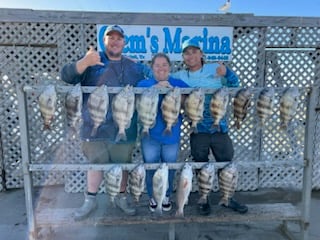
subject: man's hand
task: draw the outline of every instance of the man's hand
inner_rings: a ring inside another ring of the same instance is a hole
[[[217,69],[216,70],[216,75],[220,77],[224,77],[226,74],[226,67],[222,62],[218,62],[219,65]]]
[[[96,65],[104,66],[104,63],[101,62],[101,59],[99,53],[92,47],[94,46],[90,46],[89,49],[84,57],[78,61],[77,61],[76,65],[77,71],[79,74],[82,74],[88,67]]]
[[[101,59],[99,53],[92,47],[94,46],[90,46],[89,49],[83,59],[86,62],[87,66],[101,65],[101,66],[105,65],[101,62]]]

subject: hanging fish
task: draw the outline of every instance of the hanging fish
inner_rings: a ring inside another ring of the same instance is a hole
[[[93,126],[91,134],[91,136],[94,136],[97,132],[97,130],[101,123],[105,120],[109,105],[109,99],[108,95],[107,86],[106,85],[102,85],[98,87],[89,95],[88,102],[87,101],[88,108],[91,118],[93,121]]]
[[[127,85],[117,94],[113,97],[112,104],[112,113],[113,119],[116,124],[118,127],[118,133],[115,140],[117,142],[121,140],[127,141],[127,138],[125,130],[129,128],[131,124],[131,120],[133,116],[135,108],[135,95],[133,91],[133,86]]]
[[[247,114],[249,105],[250,105],[251,94],[250,90],[246,88],[243,88],[238,91],[237,92],[234,98],[233,105],[233,110],[235,120],[235,124],[238,130],[239,129],[240,129],[241,122],[244,120]]]
[[[275,91],[273,90],[275,89],[271,87],[269,88],[264,88],[260,93],[256,104],[256,108],[258,116],[260,120],[260,126],[264,126],[265,122],[269,116],[273,113],[274,97]]]
[[[205,95],[202,89],[201,88],[197,88],[192,91],[186,98],[184,104],[184,108],[186,116],[190,119],[192,123],[191,126],[191,131],[197,133],[197,125],[200,120],[202,120],[203,116],[204,106],[204,101]]]
[[[67,115],[67,119],[68,125],[74,134],[78,132],[78,128],[81,122],[81,112],[83,99],[83,95],[81,89],[81,84],[77,84],[71,88],[67,93],[66,95],[65,104]]]
[[[138,164],[129,174],[129,187],[130,191],[134,197],[135,201],[138,202],[139,202],[140,197],[144,190],[145,186],[145,182],[146,172],[143,164]]]
[[[155,211],[157,215],[162,215],[162,204],[166,196],[166,192],[168,188],[168,165],[165,163],[161,163],[160,165],[154,174],[153,179],[153,196],[157,204],[157,209],[156,207]]]
[[[38,101],[39,107],[44,123],[44,130],[49,129],[50,129],[50,125],[54,116],[56,108],[57,95],[56,93],[55,86],[50,84],[46,86],[40,95]]]
[[[298,106],[299,100],[299,91],[297,87],[291,87],[286,89],[285,89],[280,99],[280,121],[281,119],[280,127],[283,129],[287,129],[289,123],[294,116],[296,112]]]
[[[161,107],[163,118],[167,125],[166,124],[166,129],[164,130],[164,134],[171,134],[171,129],[173,125],[175,125],[178,120],[179,112],[180,114],[181,102],[181,92],[180,88],[176,87],[172,89],[165,95],[163,101],[162,99]]]
[[[235,192],[237,186],[238,180],[238,171],[234,163],[231,163],[221,170],[219,174],[219,186],[222,197],[219,203],[219,205],[223,205],[228,206],[229,202],[229,201],[233,196]]]
[[[220,126],[219,125],[220,121],[224,116],[226,113],[229,100],[229,95],[228,90],[224,87],[223,87],[214,92],[211,98],[210,105],[210,111],[212,116],[214,120],[214,122],[211,128],[214,129],[220,130]]]
[[[152,88],[147,88],[140,96],[137,100],[136,108],[138,113],[138,118],[140,122],[141,122],[143,127],[142,131],[142,135],[149,135],[149,129],[153,127],[155,123],[158,109],[159,95],[158,90],[154,87],[150,87]]]
[[[105,183],[106,192],[109,194],[111,202],[114,204],[115,195],[116,196],[119,194],[121,186],[122,176],[122,169],[120,165],[116,165],[112,167],[106,172],[106,185]]]
[[[184,215],[184,206],[188,203],[188,199],[192,188],[192,183],[193,173],[191,164],[187,163],[185,163],[183,167],[180,175],[178,184],[177,188],[177,192],[176,196],[177,200],[177,206],[176,217],[183,217]]]
[[[208,202],[207,201],[207,199],[210,192],[213,188],[213,183],[215,175],[215,169],[214,164],[213,162],[209,162],[202,166],[202,167],[198,173],[197,175],[198,185],[200,196],[198,203],[200,204]]]

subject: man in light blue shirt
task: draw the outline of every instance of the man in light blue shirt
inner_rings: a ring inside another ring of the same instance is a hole
[[[182,55],[186,68],[175,73],[171,76],[184,80],[190,87],[213,88],[220,88],[224,86],[229,87],[239,87],[239,81],[234,72],[220,63],[204,63],[204,56],[198,42],[194,39],[190,39],[183,42],[182,49]],[[231,138],[228,134],[228,124],[225,117],[220,120],[218,130],[212,127],[214,120],[210,112],[210,105],[211,95],[207,94],[205,98],[203,120],[197,124],[197,128],[198,132],[190,134],[190,140],[191,154],[196,162],[207,162],[210,148],[217,162],[228,162],[232,161],[234,154],[234,150]],[[239,203],[231,197],[228,204],[222,206],[229,208],[240,213],[246,213],[248,210],[247,206]],[[200,214],[205,215],[209,215],[211,211],[209,201],[207,198],[204,202],[198,202]]]

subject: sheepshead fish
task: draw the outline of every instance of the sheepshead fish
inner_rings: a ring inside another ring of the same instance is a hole
[[[212,116],[214,120],[214,122],[211,128],[220,130],[219,121],[223,118],[226,113],[229,100],[229,94],[227,89],[223,87],[214,92],[211,98],[210,105],[210,111]]]
[[[80,84],[77,84],[74,86],[67,92],[65,102],[65,106],[66,108],[68,125],[74,133],[75,133],[79,132],[77,130],[79,125],[81,121],[81,111],[82,107],[83,97]]]
[[[101,123],[105,120],[109,105],[109,99],[107,87],[106,85],[102,85],[98,87],[90,94],[90,95],[87,103],[89,112],[94,125],[92,129],[91,136],[93,136],[96,134],[97,130]]]
[[[238,172],[236,167],[235,164],[231,163],[221,170],[219,174],[219,183],[220,191],[222,195],[222,197],[219,203],[219,205],[223,205],[228,206],[229,202],[229,199],[232,198],[235,192],[237,186],[238,178]]]
[[[191,127],[193,132],[197,133],[197,123],[203,118],[204,104],[204,98],[205,96],[203,90],[200,88],[196,89],[194,89],[186,98],[184,103],[185,107],[185,112],[187,116],[191,121],[192,122]]]
[[[158,215],[162,215],[162,205],[163,201],[166,196],[166,192],[168,188],[168,166],[166,163],[162,163],[158,168],[154,174],[153,179],[153,196],[155,200],[157,203],[157,207],[155,210],[155,211]]]
[[[114,199],[117,194],[119,194],[121,185],[122,177],[122,169],[120,165],[116,165],[112,167],[106,172],[106,180],[105,187],[106,191],[110,197],[111,202],[114,204]]]
[[[286,89],[285,89],[280,99],[280,121],[281,119],[280,127],[283,129],[287,129],[289,123],[294,116],[296,112],[298,105],[299,95],[299,91],[297,87],[291,87]]]
[[[183,217],[184,215],[184,206],[188,203],[188,199],[192,188],[192,183],[193,173],[191,164],[187,163],[185,163],[183,167],[179,178],[179,182],[177,188],[176,201],[177,199],[177,206],[176,217]]]
[[[115,95],[112,101],[112,113],[113,119],[115,123],[118,127],[118,133],[115,140],[117,142],[121,140],[127,141],[127,138],[125,130],[130,127],[131,121],[132,118],[134,113],[135,107],[135,96],[133,90],[133,86],[127,85],[119,92],[119,93]]]
[[[180,111],[181,103],[181,92],[180,88],[176,87],[172,89],[165,95],[161,104],[161,107],[163,118],[166,123],[166,129],[164,130],[164,134],[171,134],[171,129],[173,125],[177,122]]]
[[[249,105],[250,105],[251,94],[250,90],[246,88],[243,88],[238,91],[237,92],[234,98],[233,105],[233,112],[235,119],[235,124],[238,130],[239,129],[240,129],[241,122],[244,120],[247,114]]]
[[[42,117],[44,122],[44,130],[49,129],[50,129],[50,125],[54,117],[56,106],[57,96],[55,88],[55,86],[50,84],[46,86],[40,95],[38,101],[41,114]]]
[[[155,123],[158,108],[159,96],[157,89],[155,87],[151,87],[151,88],[146,89],[140,96],[137,101],[137,105],[136,107],[138,114],[138,118],[140,122],[141,122],[143,127],[142,131],[142,135],[149,135],[149,129],[153,127]]]
[[[134,197],[135,201],[138,202],[142,193],[144,190],[145,186],[145,182],[146,172],[143,164],[139,164],[130,172],[129,177],[129,185],[130,191]]]
[[[274,88],[270,87],[272,88],[264,88],[259,94],[256,106],[257,113],[260,120],[260,126],[264,126],[266,119],[271,115],[273,111],[274,99],[274,95],[275,93]]]
[[[198,173],[197,175],[198,185],[200,196],[199,200],[198,201],[199,204],[204,203],[208,202],[207,201],[208,196],[213,187],[213,183],[215,175],[215,169],[214,164],[213,162],[209,162],[202,166],[202,167]]]

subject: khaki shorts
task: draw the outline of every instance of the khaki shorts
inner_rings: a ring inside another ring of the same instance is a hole
[[[98,164],[107,163],[131,163],[132,155],[133,150],[135,146],[135,143],[123,144],[115,144],[103,141],[96,141],[94,142],[82,142],[82,149],[83,153],[89,161],[91,163],[100,163]]]

